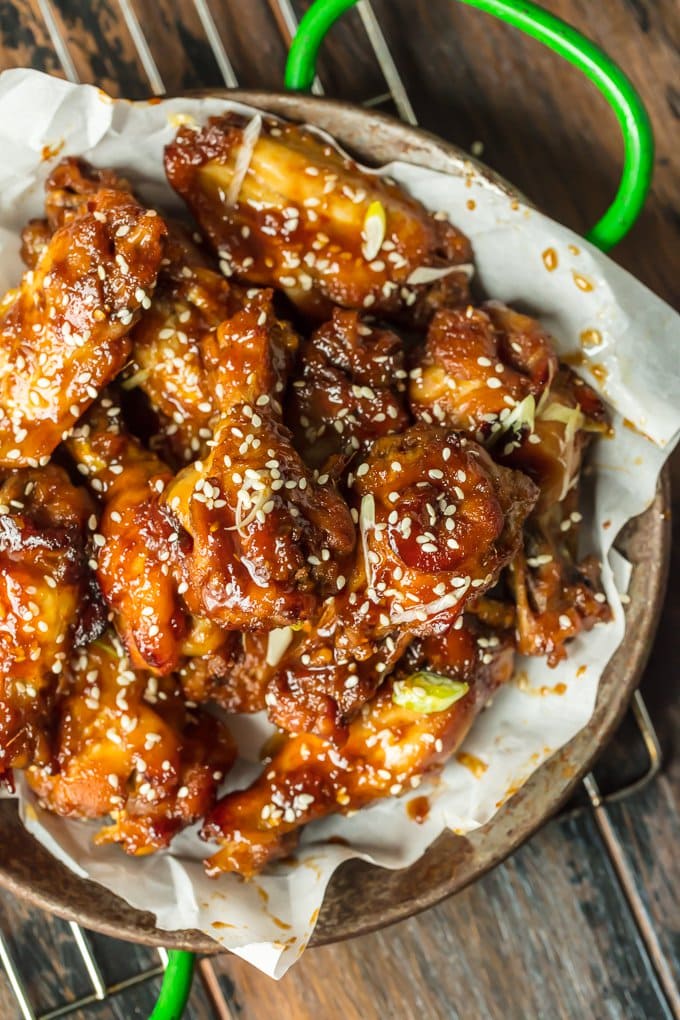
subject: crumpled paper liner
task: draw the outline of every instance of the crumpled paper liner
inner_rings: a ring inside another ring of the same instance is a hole
[[[159,929],[199,929],[277,979],[298,958],[311,935],[328,881],[341,862],[355,856],[386,867],[401,868],[413,863],[446,826],[465,832],[488,822],[503,799],[588,722],[594,706],[599,677],[624,634],[624,620],[619,593],[626,589],[630,567],[611,547],[620,528],[652,501],[659,472],[680,430],[679,318],[646,288],[575,234],[511,198],[471,168],[458,178],[396,161],[382,169],[433,210],[443,210],[473,241],[478,278],[489,296],[517,305],[538,316],[555,337],[561,355],[581,351],[581,337],[600,339],[599,345],[585,349],[581,374],[604,396],[612,413],[615,437],[597,442],[591,461],[596,471],[585,492],[583,545],[603,560],[603,582],[615,619],[572,641],[569,659],[551,671],[542,659],[519,662],[524,682],[508,684],[476,722],[464,748],[487,766],[480,777],[453,759],[435,786],[422,786],[432,805],[426,822],[416,825],[406,813],[408,798],[386,800],[349,818],[333,817],[307,827],[295,866],[281,865],[249,884],[230,874],[210,881],[200,865],[207,849],[193,830],[180,834],[170,851],[139,859],[126,858],[117,847],[94,848],[90,840],[97,825],[60,819],[41,810],[18,776],[18,794],[23,820],[30,832],[76,873],[97,881],[138,908],[154,912]],[[0,289],[8,289],[20,276],[19,232],[28,218],[42,213],[44,180],[58,158],[74,153],[125,174],[149,203],[168,209],[179,207],[163,176],[162,149],[187,117],[199,121],[230,108],[249,109],[222,99],[174,99],[150,103],[116,102],[92,86],[77,86],[31,71],[13,70],[0,75]],[[243,757],[224,789],[245,785],[259,770],[258,752],[271,729],[262,716],[231,718]],[[565,684],[563,695],[536,696],[538,687]],[[341,836],[350,846],[326,842],[332,836]]]

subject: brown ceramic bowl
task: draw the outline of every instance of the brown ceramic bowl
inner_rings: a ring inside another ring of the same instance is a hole
[[[546,762],[488,824],[465,837],[444,832],[414,865],[393,872],[353,860],[340,867],[329,885],[311,945],[319,945],[362,934],[413,915],[463,888],[509,855],[556,811],[592,764],[615,729],[640,678],[649,653],[663,599],[670,545],[669,478],[664,474],[652,506],[625,528],[616,545],[633,566],[625,638],[601,679],[595,711],[588,725],[566,746]],[[99,885],[81,879],[60,864],[22,828],[13,801],[0,801],[1,850],[0,885],[39,907],[108,935],[156,946],[210,953],[222,950],[209,936],[193,931],[164,932],[155,928],[153,915],[134,909]],[[345,147],[367,163],[379,164],[398,158],[459,176],[471,161],[465,153],[435,137],[390,118],[348,104],[305,96],[240,91],[204,92],[197,95],[222,95],[327,129]],[[515,197],[521,197],[509,184],[476,162],[485,175]]]

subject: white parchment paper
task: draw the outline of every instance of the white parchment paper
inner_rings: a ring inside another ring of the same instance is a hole
[[[492,818],[498,802],[584,726],[592,713],[600,675],[624,633],[624,620],[619,593],[627,587],[629,567],[610,547],[622,525],[651,502],[659,472],[680,430],[680,318],[648,290],[579,237],[539,213],[513,201],[470,168],[465,177],[454,177],[397,162],[383,169],[433,210],[443,210],[472,239],[478,276],[488,295],[515,304],[539,316],[555,337],[561,354],[579,352],[581,333],[597,330],[603,342],[585,352],[597,367],[597,379],[585,364],[579,370],[610,404],[615,438],[598,442],[593,458],[596,470],[585,513],[584,544],[604,561],[603,582],[615,619],[572,642],[568,661],[551,671],[541,659],[519,663],[533,688],[564,682],[565,694],[538,697],[510,683],[476,722],[464,748],[489,766],[480,779],[454,760],[445,769],[442,781],[428,791],[432,812],[421,826],[408,819],[405,798],[387,800],[349,818],[333,818],[307,827],[295,866],[277,866],[272,873],[248,884],[229,874],[216,881],[204,877],[201,861],[207,850],[194,831],[182,833],[168,852],[130,860],[116,847],[92,848],[93,825],[60,819],[41,811],[18,777],[22,817],[29,830],[71,869],[104,885],[137,907],[154,912],[160,929],[201,929],[267,973],[279,978],[302,952],[310,936],[331,874],[342,861],[354,855],[393,869],[411,864],[446,826],[467,832]],[[131,179],[144,199],[166,209],[178,205],[163,175],[162,150],[187,116],[199,122],[234,105],[222,100],[173,99],[154,104],[114,101],[92,86],[76,86],[32,71],[14,70],[0,75],[0,291],[15,285],[21,273],[19,232],[28,218],[42,213],[44,179],[62,155],[81,154],[98,166],[111,166]],[[258,752],[269,729],[261,717],[234,717],[234,727],[243,757],[226,788],[244,785],[258,770]],[[543,255],[550,248],[557,268],[548,272]],[[350,847],[324,842],[332,835],[344,836]],[[640,431],[622,425],[624,417]]]

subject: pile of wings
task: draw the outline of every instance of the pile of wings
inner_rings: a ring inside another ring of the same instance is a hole
[[[558,359],[540,323],[501,304],[471,297],[472,253],[468,240],[440,214],[432,215],[389,180],[365,172],[310,131],[265,118],[229,115],[182,128],[164,153],[167,178],[193,215],[194,227],[173,221],[140,203],[126,179],[69,157],[56,166],[46,185],[45,217],[25,226],[22,253],[28,270],[0,303],[0,770],[7,784],[19,768],[45,807],[63,816],[104,820],[97,840],[140,855],[166,847],[180,829],[203,818],[202,837],[213,843],[207,871],[252,875],[293,849],[303,825],[332,811],[351,812],[380,797],[408,792],[456,751],[477,714],[512,673],[515,651],[559,662],[570,638],[610,616],[594,560],[577,561],[578,486],[586,441],[608,426],[597,395]],[[265,709],[280,733],[263,751],[263,772],[249,788],[218,796],[236,753],[225,717]]]

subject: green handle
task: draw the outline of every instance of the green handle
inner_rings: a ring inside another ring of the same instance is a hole
[[[158,999],[149,1020],[181,1020],[191,989],[195,959],[193,953],[170,950],[169,955],[169,962],[164,974]]]
[[[616,196],[604,215],[585,236],[602,251],[608,251],[628,233],[640,214],[650,186],[654,159],[654,142],[652,129],[645,107],[629,79],[604,51],[567,23],[529,0],[459,0],[505,21],[537,39],[577,67],[593,82],[605,97],[616,114],[624,139],[624,164]],[[326,34],[335,22],[357,0],[316,0],[305,14],[293,41],[286,66],[285,82],[287,89],[308,90],[313,80],[319,48]]]

